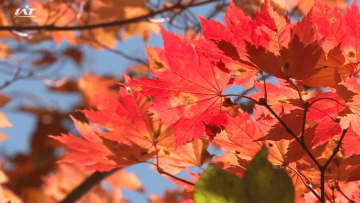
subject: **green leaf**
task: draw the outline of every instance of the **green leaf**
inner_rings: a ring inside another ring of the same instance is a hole
[[[265,145],[250,163],[243,179],[241,179],[237,176],[225,170],[219,168],[213,165],[210,165],[200,178],[195,187],[194,199],[196,203],[275,203],[294,203],[294,187],[290,178],[287,174],[285,170],[273,167],[267,159],[268,151]]]
[[[246,202],[246,195],[244,192],[245,185],[244,181],[239,178],[235,175],[230,172],[223,170],[219,168],[214,165],[210,165],[207,169],[202,175],[196,184],[195,187],[194,199],[196,203],[224,203],[226,202],[231,203],[235,203]]]
[[[288,175],[285,170],[272,166],[270,162],[267,160],[268,152],[267,148],[263,146],[260,151],[250,163],[245,173],[244,179],[247,185],[247,193],[251,200],[250,202],[263,203],[294,203],[294,187],[291,179]]]

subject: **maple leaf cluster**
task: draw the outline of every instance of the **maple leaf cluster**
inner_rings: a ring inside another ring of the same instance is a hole
[[[152,195],[146,197],[152,202],[180,202],[189,203],[208,196],[200,189],[227,190],[224,184],[230,178],[230,183],[240,184],[228,191],[241,188],[235,199],[261,199],[265,191],[239,198],[239,194],[252,193],[251,182],[261,181],[261,169],[269,176],[285,178],[285,189],[279,193],[280,184],[273,186],[274,197],[288,189],[296,193],[283,195],[297,202],[360,202],[360,85],[358,81],[360,53],[360,12],[355,0],[348,8],[343,1],[277,1],[231,1],[225,15],[224,23],[200,17],[201,34],[197,35],[190,30],[185,36],[172,33],[154,23],[145,21],[113,27],[100,27],[96,29],[81,29],[77,32],[61,30],[65,26],[87,25],[89,18],[94,25],[135,18],[151,13],[147,1],[123,1],[116,7],[117,1],[63,1],[43,3],[30,0],[30,6],[36,9],[38,18],[31,19],[24,25],[51,25],[50,29],[57,27],[59,31],[31,32],[33,37],[25,39],[32,44],[51,39],[60,44],[64,39],[73,45],[87,44],[96,49],[113,49],[119,40],[139,34],[143,40],[147,40],[152,32],[162,32],[163,48],[147,46],[148,63],[133,68],[133,71],[149,77],[130,77],[124,73],[121,82],[114,77],[103,77],[89,73],[78,79],[63,78],[65,81],[48,81],[48,86],[51,91],[64,93],[79,92],[81,104],[78,111],[69,116],[76,129],[70,133],[64,125],[70,112],[53,111],[27,107],[18,110],[36,115],[37,121],[32,141],[29,155],[20,154],[11,158],[12,167],[0,167],[0,201],[22,202],[18,195],[25,201],[36,202],[58,202],[70,197],[73,190],[100,174],[103,178],[114,173],[81,197],[81,201],[92,202],[126,202],[119,189],[134,190],[145,196],[145,189],[135,175],[125,171],[126,167],[141,163],[150,165],[152,169],[181,187],[166,191],[163,197]],[[49,66],[59,60],[51,51],[40,50],[41,57],[32,63],[39,68]],[[71,47],[61,51],[60,55],[68,58],[81,68],[83,55],[80,49]],[[0,16],[2,26],[25,22]],[[67,146],[57,166],[54,161],[58,156],[59,142]],[[0,128],[12,126],[4,114],[0,112]],[[287,13],[291,8],[305,15],[299,20]],[[0,108],[8,103],[10,98],[0,94]],[[10,53],[6,44],[2,44],[4,50],[0,57],[9,57]],[[190,176],[190,180],[177,176],[184,171]],[[4,32],[0,37],[12,36]],[[6,135],[0,134],[0,140],[5,139]],[[51,139],[43,139],[50,134]]]
[[[164,48],[147,47],[152,78],[138,78],[132,79],[125,75],[126,81],[122,84],[117,96],[100,93],[94,97],[96,109],[82,110],[89,122],[73,121],[81,136],[77,137],[65,134],[53,137],[71,149],[61,162],[79,163],[88,170],[107,171],[155,159],[154,168],[174,178],[174,174],[190,166],[201,166],[208,161],[231,171],[241,177],[253,156],[258,152],[264,143],[270,150],[269,160],[273,165],[285,169],[292,179],[296,193],[296,202],[317,202],[321,192],[323,197],[333,202],[359,201],[359,164],[360,150],[356,147],[360,144],[359,105],[360,85],[357,81],[360,43],[360,14],[356,1],[343,12],[317,1],[311,11],[300,21],[293,22],[288,15],[283,15],[266,0],[253,17],[248,16],[232,2],[225,15],[225,26],[217,21],[200,18],[202,27],[202,35],[193,40],[174,34],[162,29]],[[255,104],[250,114],[242,109],[236,99],[244,99]],[[229,88],[235,86],[241,86],[258,91],[247,91],[243,93],[226,93]],[[221,156],[210,155],[207,149],[210,143],[224,152]],[[193,187],[185,187],[189,193],[185,198],[192,198]],[[266,79],[268,75],[275,76],[277,82],[270,82]]]

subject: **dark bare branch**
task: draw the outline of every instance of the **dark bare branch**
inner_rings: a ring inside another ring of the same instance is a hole
[[[221,0],[208,0],[204,1],[194,2],[192,3],[176,4],[172,6],[168,7],[166,7],[157,11],[154,11],[147,14],[132,18],[128,19],[121,20],[117,20],[109,22],[94,24],[74,26],[57,26],[53,25],[33,26],[0,26],[0,31],[11,31],[15,30],[19,31],[26,30],[35,30],[39,31],[43,30],[52,31],[66,31],[83,30],[87,30],[108,27],[117,26],[121,25],[134,23],[146,20],[155,16],[166,12],[181,9],[179,10],[184,10],[189,8],[196,7],[216,2],[218,2]]]
[[[104,179],[114,173],[119,170],[119,167],[108,172],[95,172],[86,179],[77,187],[60,202],[61,203],[75,203],[94,186],[98,184]]]

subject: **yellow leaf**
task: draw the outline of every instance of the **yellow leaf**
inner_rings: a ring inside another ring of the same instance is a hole
[[[125,170],[123,169],[119,171],[107,178],[106,181],[113,186],[116,187],[123,189],[134,190],[142,190],[141,182],[138,178],[134,173],[128,172]]]
[[[8,120],[6,116],[1,112],[0,113],[0,128],[11,127],[13,126]]]

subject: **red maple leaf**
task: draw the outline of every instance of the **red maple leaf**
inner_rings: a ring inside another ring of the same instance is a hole
[[[188,42],[176,35],[163,30],[162,33],[164,41],[164,50],[152,50],[159,53],[155,54],[161,59],[163,66],[168,66],[161,69],[161,73],[153,71],[157,79],[140,78],[142,79],[135,79],[125,84],[134,91],[138,91],[147,96],[152,96],[154,105],[152,109],[160,120],[165,123],[175,123],[175,133],[177,147],[203,135],[207,127],[204,123],[208,124],[216,117],[222,114],[221,108],[224,100],[222,93],[230,86],[229,82],[230,74],[216,64],[213,63],[197,51],[195,43]],[[226,126],[226,120],[225,120],[217,126]],[[152,68],[152,70],[159,70],[159,68]],[[154,61],[150,56],[150,61]]]

